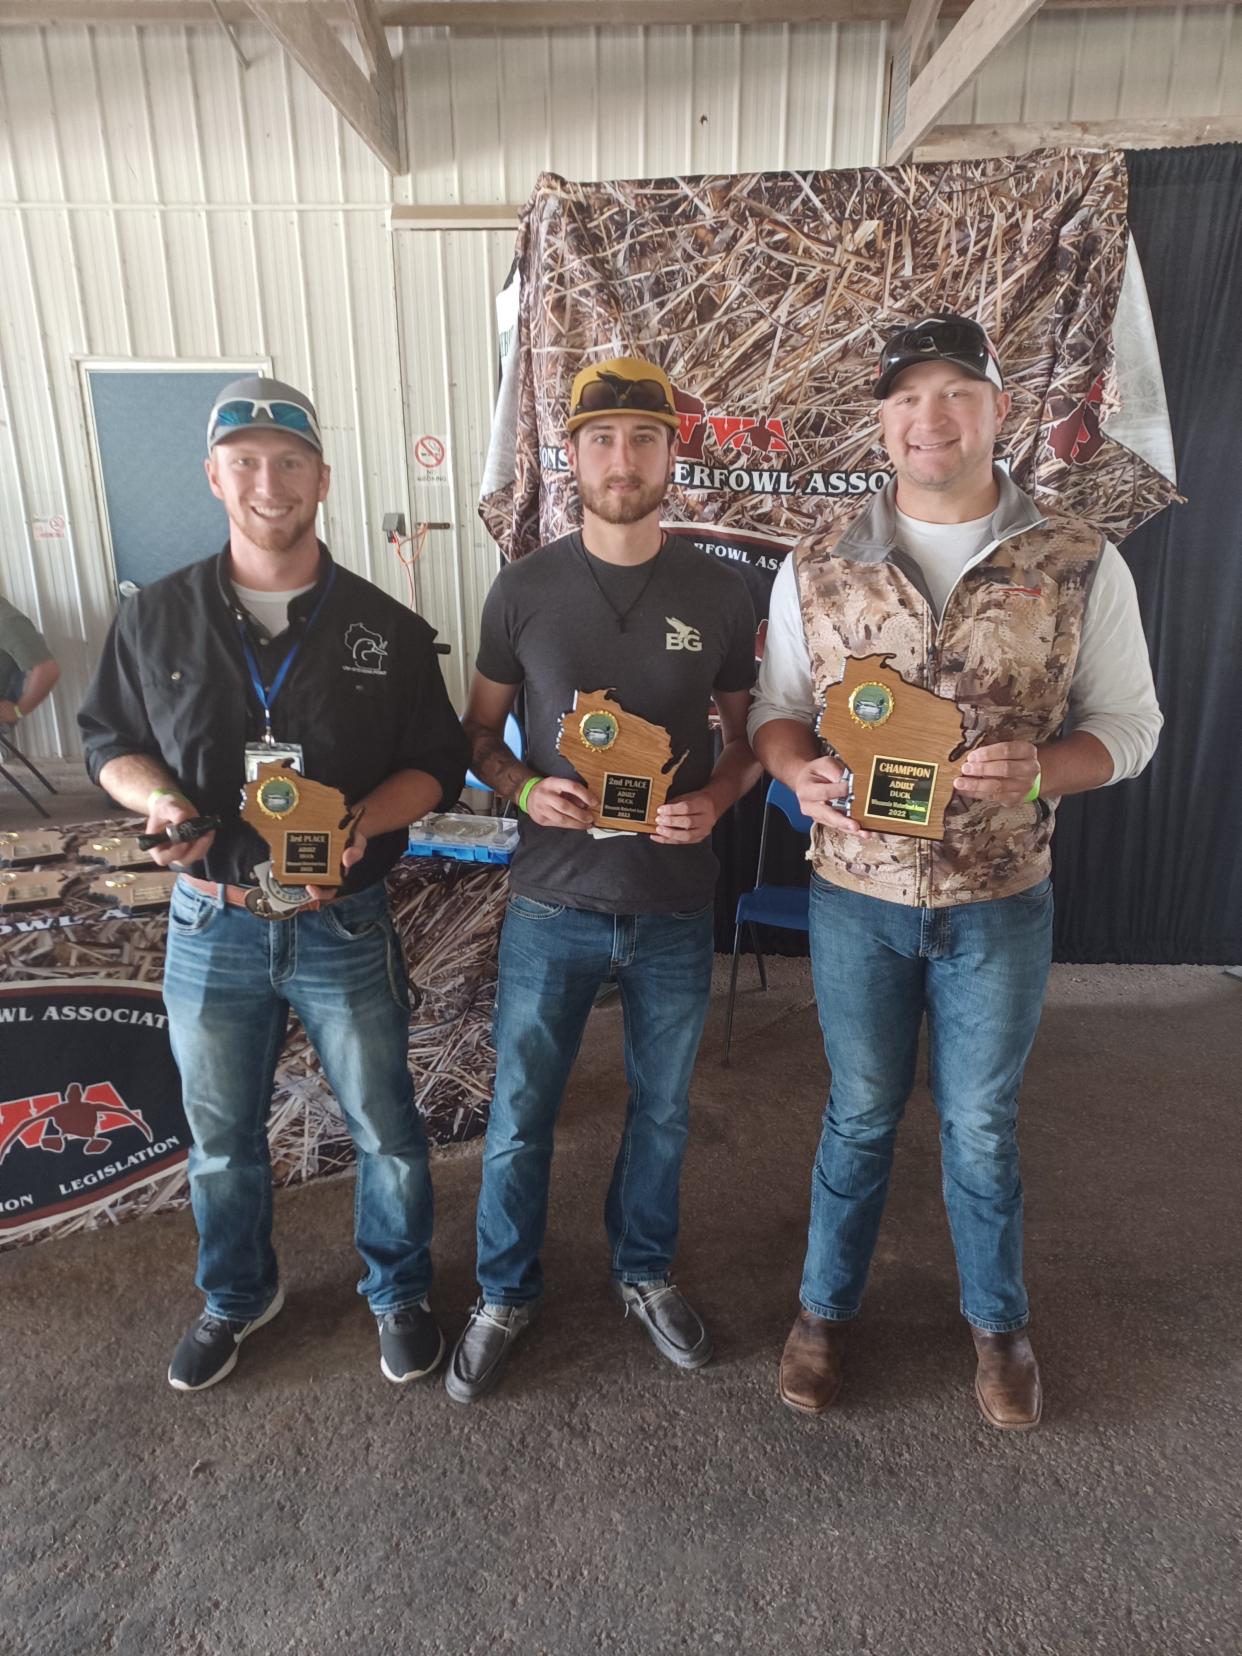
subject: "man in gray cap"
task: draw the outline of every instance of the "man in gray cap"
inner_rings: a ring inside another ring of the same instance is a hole
[[[200,1243],[197,1282],[207,1302],[176,1348],[167,1376],[175,1390],[203,1390],[232,1372],[241,1340],[278,1314],[284,1298],[271,1241],[272,1199],[266,1128],[274,1071],[291,1006],[314,1043],[354,1141],[357,1163],[355,1243],[367,1269],[359,1285],[379,1323],[382,1373],[398,1384],[435,1371],[445,1346],[428,1306],[432,1204],[426,1144],[407,1065],[408,990],[402,950],[388,914],[384,876],[405,848],[407,824],[460,792],[467,747],[441,678],[429,625],[373,585],[335,563],[314,528],[331,480],[314,405],[301,391],[276,381],[253,377],[229,384],[213,406],[208,425],[207,481],[229,514],[230,538],[222,552],[167,577],[126,601],[113,626],[80,718],[89,773],[122,807],[145,814],[151,834],[211,814],[218,827],[151,853],[157,863],[182,870],[171,904],[164,994],[192,1140],[188,1173]],[[240,789],[273,757],[341,793],[362,814],[335,891],[307,887],[305,901],[271,884],[265,841],[237,818]]]

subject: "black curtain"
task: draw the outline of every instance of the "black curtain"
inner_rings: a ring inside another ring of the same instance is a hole
[[[1073,962],[1232,964],[1242,962],[1242,773],[1237,756],[1242,729],[1242,353],[1242,145],[1130,152],[1130,223],[1146,277],[1168,399],[1183,506],[1172,506],[1127,539],[1121,550],[1135,577],[1165,723],[1155,758],[1142,777],[1064,802],[1054,840],[1057,959]]]
[[[1057,960],[1076,962],[1242,964],[1242,762],[1235,756],[1242,743],[1242,221],[1242,145],[1130,152],[1130,222],[1145,273],[1164,375],[1181,490],[1189,504],[1169,508],[1126,541],[1121,550],[1134,573],[1165,724],[1156,756],[1141,778],[1063,802],[1054,839]],[[757,789],[717,828],[714,843],[722,865],[717,897],[717,948],[731,949],[737,896],[754,882],[763,794]],[[768,858],[767,878],[786,884],[807,883],[804,846],[778,816]],[[772,932],[762,942],[775,952],[805,953],[804,936]]]

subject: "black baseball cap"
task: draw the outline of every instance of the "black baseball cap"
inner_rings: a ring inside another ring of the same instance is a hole
[[[888,395],[894,379],[907,368],[925,362],[941,360],[951,362],[978,379],[989,381],[998,389],[1003,389],[1003,379],[996,351],[982,326],[974,320],[951,313],[941,313],[897,330],[885,340],[878,367],[878,376],[872,388],[874,397],[881,400]]]

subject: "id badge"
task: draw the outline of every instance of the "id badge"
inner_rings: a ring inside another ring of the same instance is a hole
[[[246,744],[244,749],[245,779],[248,783],[257,780],[261,764],[286,763],[299,774],[304,774],[303,763],[303,750],[301,744],[254,742]]]

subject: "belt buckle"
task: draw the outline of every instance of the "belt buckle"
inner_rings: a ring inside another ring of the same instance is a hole
[[[244,901],[244,905],[247,910],[259,918],[269,922],[273,922],[284,917],[272,910],[267,896],[260,888],[256,887],[247,892]]]
[[[283,886],[272,877],[270,861],[255,866],[253,872],[258,882],[257,888],[248,891],[245,901],[247,908],[257,916],[272,923],[294,916],[312,905],[312,900],[304,889]]]

